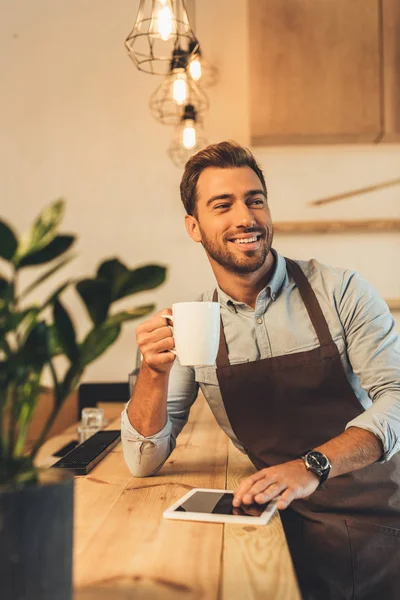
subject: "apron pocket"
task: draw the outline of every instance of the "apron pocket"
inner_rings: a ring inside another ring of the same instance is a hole
[[[400,600],[400,529],[387,526],[374,524],[351,520],[345,520],[350,540],[354,587],[354,600]]]
[[[303,600],[353,600],[353,583],[349,542],[347,530],[344,522],[337,519],[315,520],[319,518],[312,512],[312,518],[299,514],[290,508],[281,512],[281,517],[302,595]],[[301,503],[304,501],[295,501]]]

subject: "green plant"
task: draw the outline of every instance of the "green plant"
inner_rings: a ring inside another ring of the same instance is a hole
[[[115,258],[104,261],[99,266],[95,277],[63,282],[42,304],[28,303],[27,298],[37,287],[56,273],[73,258],[70,250],[75,240],[75,235],[57,233],[64,214],[64,201],[58,200],[40,214],[28,234],[19,240],[10,226],[0,220],[0,257],[6,272],[0,272],[0,482],[13,484],[35,480],[34,458],[45,439],[65,399],[77,386],[87,366],[105,352],[117,339],[124,322],[142,317],[155,309],[152,304],[111,313],[111,307],[120,300],[139,292],[157,287],[164,281],[166,269],[155,264],[131,270]],[[45,369],[49,369],[53,384],[55,401],[53,410],[29,453],[24,451],[28,427],[37,402],[42,375]],[[61,299],[62,294],[69,286],[73,286],[87,310],[91,323],[90,328],[82,340],[78,341],[73,321]],[[20,290],[22,270],[51,263],[32,283]],[[56,358],[61,355],[65,357],[66,369]]]

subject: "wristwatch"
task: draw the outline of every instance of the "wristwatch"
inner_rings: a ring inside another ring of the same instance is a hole
[[[324,489],[323,483],[327,480],[331,469],[331,464],[327,456],[320,452],[314,450],[310,450],[303,455],[301,457],[304,462],[306,469],[316,474],[320,478],[320,483],[317,489]]]

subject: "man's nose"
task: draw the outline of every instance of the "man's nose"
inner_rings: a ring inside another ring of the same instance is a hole
[[[246,203],[236,205],[235,218],[237,226],[248,227],[255,225],[255,220],[254,215],[250,208]]]

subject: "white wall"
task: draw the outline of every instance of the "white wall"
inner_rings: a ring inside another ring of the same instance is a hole
[[[115,4],[106,0],[0,0],[0,69],[2,85],[0,100],[0,215],[22,232],[43,207],[60,195],[68,199],[65,229],[79,234],[78,257],[58,278],[91,274],[101,258],[117,256],[131,266],[154,261],[168,266],[168,281],[161,289],[135,297],[132,304],[155,301],[159,310],[175,301],[194,298],[203,288],[212,286],[212,275],[201,248],[191,242],[184,231],[179,192],[180,171],[170,161],[166,153],[173,130],[154,121],[148,110],[149,97],[161,79],[138,72],[127,56],[123,43],[134,22],[138,0],[121,0]],[[308,208],[307,201],[400,176],[400,145],[370,146],[278,148],[253,149],[265,171],[274,220],[400,217],[400,187],[318,208]],[[220,68],[219,85],[209,90],[211,108],[206,118],[206,132],[210,142],[230,139],[249,144],[249,112],[247,74],[247,17],[245,0],[197,0],[196,30],[208,59]],[[315,236],[276,236],[276,247],[285,254],[299,258],[315,257],[325,262],[358,269],[386,297],[400,296],[399,233]],[[127,325],[117,344],[87,371],[86,380],[122,380],[132,366],[135,350],[134,325]],[[78,328],[82,334],[88,321],[78,301],[66,295]]]

